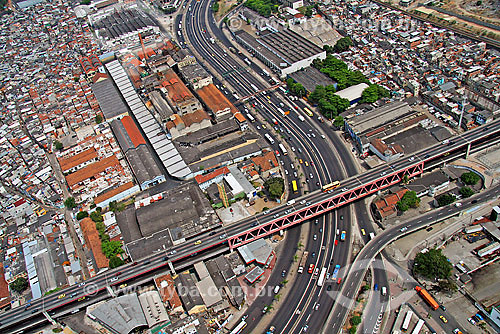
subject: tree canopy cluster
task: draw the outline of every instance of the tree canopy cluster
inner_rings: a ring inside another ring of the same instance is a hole
[[[463,198],[467,198],[471,196],[475,193],[470,187],[464,187],[460,188],[459,192]]]
[[[437,198],[438,205],[440,206],[440,207],[448,205],[456,201],[456,197],[452,194],[444,194]]]
[[[331,119],[335,118],[339,114],[345,111],[350,105],[349,100],[342,98],[335,94],[336,90],[332,84],[327,86],[316,86],[316,89],[308,97],[309,101],[318,105],[319,110],[326,118]]]
[[[334,46],[326,45],[326,43],[323,47],[323,50],[327,52],[327,54],[336,53],[338,53],[346,51],[350,48],[349,47],[353,45],[351,38],[347,36],[342,38],[338,40]]]
[[[463,183],[467,185],[473,185],[477,184],[478,181],[479,183],[480,178],[476,173],[472,172],[465,172],[467,173],[463,173],[460,178]]]
[[[448,279],[451,275],[452,269],[452,265],[444,255],[442,254],[441,249],[431,249],[425,253],[418,253],[415,258],[413,268],[414,272],[419,274],[429,279],[435,280],[436,279]]]
[[[294,82],[295,81],[291,78],[288,78],[286,82],[287,84],[288,91],[292,94],[297,96],[302,97],[306,95],[306,90],[303,86],[302,84]]]
[[[419,206],[420,200],[417,196],[415,191],[407,191],[403,196],[400,201],[398,201],[396,205],[399,211],[407,211],[410,207],[415,208]]]
[[[65,207],[69,209],[72,209],[76,207],[76,201],[74,197],[68,197],[64,202]]]
[[[80,220],[85,218],[89,216],[88,212],[86,211],[81,211],[79,212],[78,212],[76,216],[77,220]]]
[[[376,84],[371,84],[370,86],[365,89],[362,93],[361,99],[360,102],[363,103],[371,103],[375,102],[381,98],[390,96],[389,92],[384,88]]]
[[[266,189],[269,193],[271,198],[280,198],[282,195],[284,191],[284,181],[282,178],[274,177],[276,178],[271,178],[265,181],[264,185]]]
[[[337,82],[337,89],[341,90],[346,88],[357,84],[362,83],[370,84],[367,78],[359,71],[349,71],[347,64],[331,55],[329,55],[323,60],[315,59],[313,62],[313,66],[332,79]]]
[[[10,289],[18,293],[21,293],[28,288],[28,282],[26,278],[22,277],[18,277],[17,279],[13,281],[10,285]]]
[[[277,12],[278,6],[279,6],[276,1],[270,0],[249,0],[245,1],[244,6],[249,8],[257,12],[261,15],[265,17],[269,17],[273,13]]]

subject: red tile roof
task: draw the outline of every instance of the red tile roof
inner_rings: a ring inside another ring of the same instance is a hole
[[[103,159],[99,161],[93,163],[73,173],[66,176],[66,181],[70,187],[93,176],[96,176],[110,167],[116,167],[121,166],[116,156],[111,156]]]
[[[197,90],[196,92],[207,106],[210,109],[215,113],[220,110],[223,110],[227,108],[230,108],[233,114],[237,113],[238,111],[234,106],[220,91],[214,84],[210,84]]]
[[[202,184],[220,175],[225,175],[229,174],[229,171],[227,167],[223,167],[207,174],[195,176],[195,180],[196,180],[198,184]]]
[[[180,79],[177,75],[172,69],[168,69],[168,70],[164,72],[164,79],[161,85],[166,88],[168,92],[168,95],[172,101],[176,102],[180,102],[194,98],[194,97],[190,91],[187,87]]]
[[[0,309],[5,307],[9,305],[11,300],[7,281],[5,280],[3,263],[0,263]]]
[[[200,123],[204,120],[210,120],[210,118],[207,113],[203,110],[198,110],[194,112],[186,114],[182,116],[181,117],[186,127],[188,127],[196,123]]]
[[[127,115],[122,118],[121,121],[133,143],[134,146],[137,147],[142,144],[146,144],[144,137],[143,137],[134,121],[131,117]]]
[[[278,166],[278,162],[273,151],[269,151],[262,156],[253,157],[252,160],[254,163],[260,167],[261,172],[264,172]]]
[[[93,222],[89,217],[83,219],[80,223],[81,228],[86,242],[87,247],[91,249],[95,259],[98,268],[107,268],[109,264],[109,261],[104,255],[101,248],[101,241],[99,237],[99,233],[96,228],[94,220]]]
[[[97,154],[96,150],[92,147],[79,153],[73,156],[65,158],[60,158],[59,161],[60,166],[62,171],[64,172],[83,163],[93,159],[97,158]]]
[[[126,190],[131,188],[134,184],[132,182],[128,182],[126,183],[108,191],[101,195],[97,196],[94,200],[94,202],[96,205]]]
[[[174,309],[178,307],[182,307],[181,301],[176,291],[173,278],[170,274],[166,274],[155,278],[155,282],[164,303],[168,301],[171,308]],[[165,281],[168,285],[162,289],[161,285],[161,281]]]

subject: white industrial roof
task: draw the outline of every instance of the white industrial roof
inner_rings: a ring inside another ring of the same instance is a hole
[[[161,130],[161,128],[151,113],[147,110],[132,86],[131,82],[126,76],[125,72],[118,60],[115,60],[105,65],[126,101],[133,114],[136,118],[147,137],[155,149],[171,145],[173,154],[162,154],[160,158],[167,171],[171,176],[182,179],[192,178],[193,176],[191,171],[171,142]]]

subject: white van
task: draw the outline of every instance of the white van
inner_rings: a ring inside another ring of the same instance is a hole
[[[295,199],[293,199],[289,201],[288,200],[287,205],[291,205],[295,204],[296,200],[295,202]]]
[[[386,295],[387,291],[386,287],[384,285],[381,290],[381,293],[384,297]]]
[[[280,286],[278,285],[276,285],[273,291],[274,291],[275,295],[276,294],[279,292],[280,288]]]

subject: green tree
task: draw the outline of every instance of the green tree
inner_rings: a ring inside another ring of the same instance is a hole
[[[400,200],[396,204],[397,209],[402,212],[404,212],[408,210],[409,209],[409,205],[405,202]]]
[[[356,334],[357,332],[357,326],[351,326],[349,329],[349,334]]]
[[[384,88],[376,84],[373,84],[366,88],[362,93],[361,99],[360,103],[372,103],[384,97],[389,97],[389,92]]]
[[[97,114],[95,118],[96,123],[99,124],[103,122],[103,118],[101,114]]]
[[[62,150],[63,146],[64,145],[60,142],[56,140],[54,143],[55,148],[58,150]]]
[[[404,184],[408,184],[409,183],[409,179],[408,175],[404,175],[402,179],[402,183]]]
[[[465,172],[467,173],[463,173],[460,178],[463,183],[467,185],[475,185],[480,179],[480,178],[476,173],[472,172]]]
[[[265,187],[269,193],[271,198],[280,198],[282,195],[284,191],[284,180],[281,178],[274,177],[276,178],[271,178],[267,180],[264,184]]]
[[[336,116],[334,119],[333,125],[337,128],[343,128],[344,124],[344,120],[342,116]]]
[[[305,15],[304,13],[305,16],[310,18],[310,16],[311,18],[313,14],[311,6],[308,6],[305,11]]]
[[[89,216],[88,212],[86,211],[82,211],[78,212],[76,216],[77,220],[80,220]]]
[[[124,264],[124,261],[120,258],[117,256],[112,256],[109,260],[109,265],[111,269],[117,268],[118,267]]]
[[[359,316],[353,316],[350,320],[351,325],[356,326],[360,324],[361,322],[361,317]]]
[[[109,207],[110,211],[116,212],[117,208],[117,202],[115,201],[110,201],[109,203]]]
[[[113,256],[123,253],[122,245],[120,241],[114,240],[110,240],[112,241],[106,241],[101,243],[101,248],[104,255],[109,259]]]
[[[68,197],[64,202],[65,207],[69,209],[72,209],[76,207],[76,201],[74,197]]]
[[[458,290],[457,286],[452,280],[448,278],[448,279],[439,280],[438,285],[439,289],[442,291],[449,293],[453,293],[457,291]]]
[[[101,214],[96,210],[97,211],[93,211],[90,215],[90,217],[94,222],[98,223],[96,222],[103,222],[104,219],[103,218]]]
[[[17,279],[13,281],[10,285],[10,289],[18,293],[21,293],[28,288],[28,282],[26,278],[22,277],[18,277]]]
[[[338,40],[333,48],[335,52],[339,52],[337,53],[343,52],[349,49],[349,47],[353,45],[352,41],[349,36],[345,37],[344,37]]]
[[[448,205],[452,203],[456,200],[456,197],[454,195],[450,194],[444,194],[437,198],[438,205],[440,206],[440,207]]]
[[[414,272],[432,280],[439,279],[447,279],[450,277],[451,273],[453,267],[446,257],[442,254],[441,249],[437,249],[433,248],[425,253],[418,253],[415,258],[413,268]]]
[[[219,4],[218,1],[214,1],[211,8],[213,12],[218,12],[219,8]]]
[[[467,198],[471,196],[475,193],[470,187],[463,187],[461,188],[460,188],[459,192],[462,196],[463,198]]]
[[[80,3],[80,4],[85,5],[90,5],[91,1],[89,0],[82,0]]]

